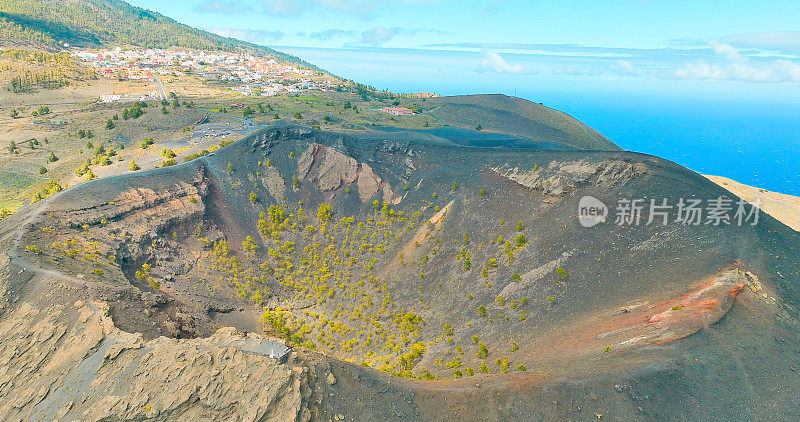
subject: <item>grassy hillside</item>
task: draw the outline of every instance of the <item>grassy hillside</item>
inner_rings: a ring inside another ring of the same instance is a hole
[[[55,49],[64,43],[80,46],[129,45],[151,48],[180,47],[207,50],[241,50],[265,53],[311,68],[315,67],[297,58],[264,47],[216,35],[181,24],[161,14],[134,6],[119,0],[0,0],[0,46]]]

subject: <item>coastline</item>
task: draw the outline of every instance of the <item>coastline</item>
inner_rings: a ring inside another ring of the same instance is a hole
[[[769,191],[764,189],[743,184],[731,179],[722,176],[702,175],[737,196],[751,203],[759,199],[761,200],[761,209],[784,224],[796,231],[800,232],[800,197]]]

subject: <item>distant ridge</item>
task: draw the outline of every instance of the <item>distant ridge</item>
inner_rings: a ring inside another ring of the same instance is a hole
[[[442,122],[462,126],[471,126],[483,130],[517,136],[536,142],[547,142],[559,144],[577,149],[586,150],[621,151],[622,149],[600,133],[566,113],[524,99],[498,94],[466,95],[430,98],[428,102],[439,105],[429,112]]]

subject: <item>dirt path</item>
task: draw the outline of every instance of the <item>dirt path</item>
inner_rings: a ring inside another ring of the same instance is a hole
[[[71,276],[57,270],[49,268],[45,268],[34,262],[19,251],[26,231],[41,214],[48,208],[48,204],[63,193],[63,191],[51,196],[34,205],[31,213],[19,224],[14,233],[14,238],[9,248],[6,253],[9,259],[9,264],[19,268],[24,271],[30,271],[39,276],[53,278],[76,284],[83,287],[90,287],[97,283],[92,283],[77,277]]]

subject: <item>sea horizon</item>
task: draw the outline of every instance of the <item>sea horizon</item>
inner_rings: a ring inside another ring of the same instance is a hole
[[[480,52],[400,49],[335,49],[281,46],[276,48],[317,65],[339,76],[396,93],[432,92],[439,95],[506,94],[542,104],[569,114],[598,131],[624,149],[653,155],[670,160],[702,174],[727,177],[741,183],[785,194],[800,195],[800,125],[800,99],[791,94],[797,88],[765,83],[721,82],[712,90],[693,81],[665,81],[655,89],[653,84],[625,78],[605,76],[596,78],[593,82],[554,71],[507,74],[490,72],[480,68]],[[547,62],[547,58],[534,55],[519,55],[518,61]]]

